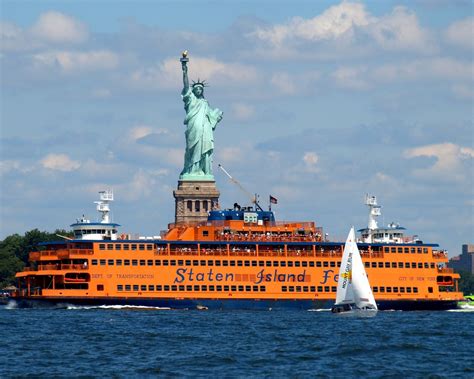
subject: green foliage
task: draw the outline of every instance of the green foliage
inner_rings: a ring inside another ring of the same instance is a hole
[[[474,294],[474,274],[473,276],[470,272],[464,271],[460,271],[459,273],[461,277],[459,281],[459,290],[465,294],[465,295]]]
[[[17,234],[10,235],[0,242],[0,289],[15,283],[15,273],[21,270],[28,263],[28,254],[36,247],[38,243],[58,240],[62,239],[56,235],[58,234],[69,237],[73,236],[72,232],[68,232],[64,230],[57,230],[53,233],[39,231],[38,228],[30,231],[26,232],[24,236]]]

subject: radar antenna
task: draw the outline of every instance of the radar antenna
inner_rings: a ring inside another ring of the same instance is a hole
[[[113,191],[111,190],[107,190],[103,191],[99,192],[100,197],[100,201],[96,201],[93,203],[97,204],[97,211],[101,213],[101,223],[110,223],[110,202],[113,201]]]
[[[254,203],[256,207],[258,210],[263,211],[257,200],[257,194],[253,195],[249,192],[235,179],[229,174],[221,164],[218,164],[218,167],[227,175],[229,179],[241,189],[250,199],[253,205]]]

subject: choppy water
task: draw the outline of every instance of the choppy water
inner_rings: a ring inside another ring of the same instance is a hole
[[[451,312],[379,312],[375,318],[340,317],[329,312],[279,311],[181,311],[123,307],[52,309],[15,309],[0,306],[0,325],[2,332],[0,362],[0,377],[176,377],[245,377],[410,378],[474,378],[474,308]]]

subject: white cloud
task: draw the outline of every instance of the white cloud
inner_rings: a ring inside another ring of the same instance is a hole
[[[369,88],[369,85],[365,77],[366,76],[367,68],[363,67],[340,67],[333,72],[332,76],[335,82],[338,87],[351,89],[358,90],[365,90]]]
[[[468,169],[465,166],[466,161],[470,161],[474,159],[474,149],[460,146],[450,143],[445,143],[441,144],[428,145],[406,150],[404,153],[404,157],[409,159],[419,157],[432,157],[436,158],[436,162],[431,166],[427,168],[414,170],[414,175],[424,178],[434,178],[444,180],[453,180],[462,181],[469,177]],[[472,167],[472,162],[467,162],[468,167]]]
[[[136,141],[137,140],[145,137],[153,133],[153,129],[149,126],[143,125],[139,126],[135,126],[130,130],[129,134],[130,138],[131,138]]]
[[[244,121],[247,120],[251,119],[255,114],[255,108],[254,106],[242,103],[236,103],[232,104],[232,109],[234,117],[238,120]]]
[[[450,25],[447,29],[444,34],[446,41],[454,45],[469,49],[474,49],[474,18],[470,17],[463,20],[457,21]]]
[[[82,52],[66,51],[52,51],[33,55],[33,62],[36,67],[53,67],[51,68],[59,67],[62,72],[71,73],[78,71],[84,71],[105,70],[112,69],[118,66],[119,62],[118,56],[113,52],[105,50],[99,50],[95,51]]]
[[[270,82],[279,92],[283,94],[290,95],[297,93],[297,88],[295,80],[287,73],[283,72],[277,72],[272,75]]]
[[[188,74],[191,85],[193,80],[205,80],[212,85],[218,84],[222,86],[235,85],[240,85],[257,82],[258,78],[257,71],[254,67],[246,65],[233,63],[225,63],[212,58],[205,58],[192,56],[188,68]],[[158,65],[137,70],[133,72],[130,79],[132,86],[145,89],[176,88],[182,85],[182,74],[180,62],[175,58],[169,58]]]
[[[32,35],[48,42],[59,43],[79,43],[84,41],[87,39],[88,35],[87,29],[85,25],[71,17],[56,11],[50,11],[40,15],[38,21],[32,26],[30,31]]]
[[[49,154],[41,160],[40,163],[44,168],[52,170],[67,172],[76,170],[82,166],[80,162],[72,160],[68,155],[64,154]]]
[[[456,97],[463,100],[473,100],[474,98],[474,90],[472,86],[473,85],[461,84],[454,84],[451,89],[455,97]]]
[[[319,163],[319,156],[314,152],[305,152],[304,157],[303,155],[303,160],[305,164],[306,171],[310,172],[315,173],[319,172],[318,161]]]

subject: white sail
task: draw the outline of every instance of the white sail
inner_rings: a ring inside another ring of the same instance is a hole
[[[355,234],[353,228],[352,228],[347,238],[344,249],[343,255],[339,272],[338,284],[337,289],[336,300],[336,304],[349,303],[353,303],[355,301],[351,283],[352,281],[352,270],[353,258],[354,244],[357,247],[355,243]]]

